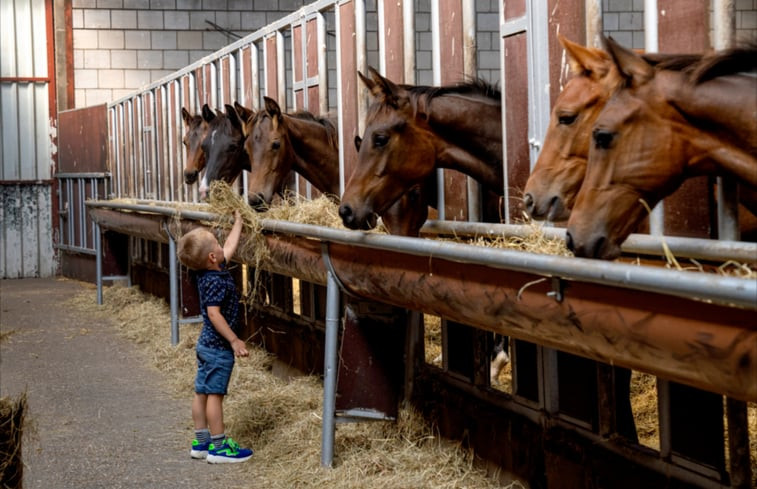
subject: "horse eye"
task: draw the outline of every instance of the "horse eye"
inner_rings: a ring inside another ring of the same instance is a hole
[[[277,140],[272,142],[271,146],[273,150],[278,150],[280,147],[280,141]]]
[[[576,120],[577,116],[577,114],[565,114],[567,115],[562,115],[558,117],[558,123],[561,125],[571,125]]]
[[[388,142],[390,138],[386,135],[382,134],[374,134],[372,140],[373,138],[373,146],[376,147],[381,147],[385,146]]]
[[[609,149],[614,137],[614,133],[606,130],[598,129],[594,129],[592,136],[594,140],[596,148],[605,149]]]

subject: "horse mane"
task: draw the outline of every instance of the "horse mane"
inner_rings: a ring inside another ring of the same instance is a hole
[[[684,71],[689,69],[697,63],[701,61],[704,55],[699,54],[678,54],[656,53],[646,53],[641,56],[646,62],[658,69],[674,71]]]
[[[451,85],[439,86],[411,85],[402,85],[402,87],[414,95],[421,96],[425,96],[430,99],[441,96],[453,94],[462,95],[477,95],[499,102],[501,101],[501,94],[500,90],[496,85],[479,78],[475,78],[466,81]]]
[[[743,46],[739,46],[714,53],[703,57],[701,61],[694,66],[689,76],[690,80],[695,84],[700,84],[712,79],[742,72],[751,72],[757,70],[757,41],[756,41]]]

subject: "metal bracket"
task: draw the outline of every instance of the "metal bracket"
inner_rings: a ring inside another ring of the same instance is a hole
[[[559,277],[551,277],[552,290],[548,292],[547,291],[547,295],[554,298],[558,303],[562,302],[564,298],[564,281]]]

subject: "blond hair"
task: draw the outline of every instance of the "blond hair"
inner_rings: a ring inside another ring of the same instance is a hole
[[[207,268],[208,256],[215,244],[215,236],[208,230],[202,227],[198,227],[183,235],[178,242],[177,255],[181,263],[190,269],[201,270]]]

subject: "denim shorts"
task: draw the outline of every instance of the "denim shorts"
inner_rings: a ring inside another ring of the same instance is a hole
[[[226,395],[231,374],[235,361],[233,352],[230,350],[222,350],[210,348],[201,345],[197,345],[196,349],[198,368],[195,383],[195,392],[199,394],[213,394]]]

